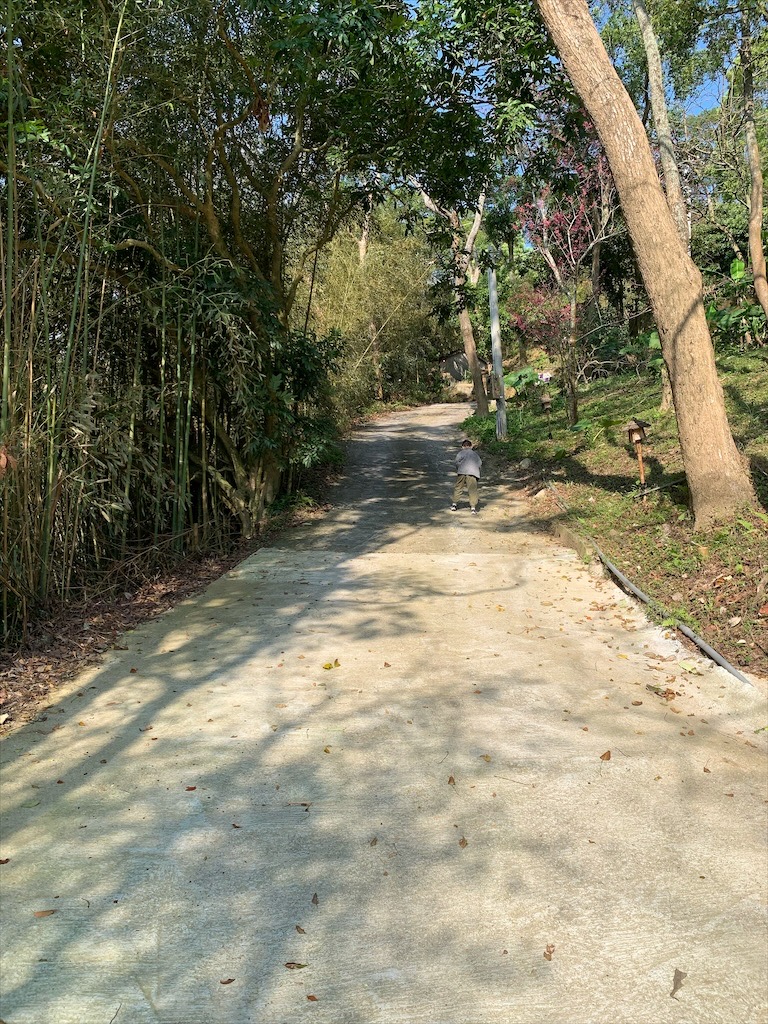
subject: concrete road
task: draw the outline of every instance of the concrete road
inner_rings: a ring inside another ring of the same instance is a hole
[[[766,704],[761,694],[686,651],[643,617],[621,592],[544,534],[535,511],[499,485],[484,484],[479,518],[449,511],[452,460],[465,408],[444,406],[389,417],[356,433],[332,513],[256,554],[201,595],[124,638],[102,667],[82,675],[36,722],[12,732],[2,743],[2,1020],[7,1024],[655,1024],[766,1024],[768,981],[766,797]],[[668,701],[648,686],[676,691]]]

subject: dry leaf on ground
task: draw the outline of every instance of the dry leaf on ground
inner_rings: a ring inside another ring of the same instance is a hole
[[[687,977],[687,973],[676,968],[674,972],[673,985],[670,996],[674,998],[677,992],[682,988],[683,980]]]

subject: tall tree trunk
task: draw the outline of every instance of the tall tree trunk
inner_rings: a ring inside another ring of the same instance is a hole
[[[485,188],[481,193],[478,200],[472,224],[465,238],[462,220],[456,210],[443,207],[436,203],[416,180],[412,178],[411,183],[420,193],[425,206],[448,223],[451,231],[451,244],[453,263],[453,280],[454,296],[465,354],[473,380],[473,387],[476,404],[476,414],[482,416],[488,414],[488,402],[482,379],[482,372],[479,364],[471,319],[465,302],[465,286],[477,236],[482,222],[485,200]]]
[[[471,319],[466,304],[465,287],[476,240],[482,221],[485,199],[485,189],[479,197],[471,228],[464,239],[463,234],[463,226],[456,210],[450,210],[448,218],[452,229],[452,245],[454,265],[454,284],[456,299],[459,309],[459,321],[465,353],[473,380],[473,387],[476,404],[476,414],[480,416],[487,415],[489,410],[487,396],[483,383],[482,371],[479,364]]]
[[[659,154],[663,172],[665,193],[681,239],[688,245],[688,216],[687,205],[683,194],[673,142],[666,101],[662,65],[657,40],[644,0],[632,0],[634,11],[640,30],[647,63],[649,92],[653,121],[659,147]]]
[[[473,382],[473,388],[476,404],[476,415],[484,416],[489,412],[487,396],[483,383],[482,371],[478,358],[471,319],[465,305],[461,305],[459,312],[459,322],[464,350]]]
[[[701,277],[681,239],[660,184],[646,135],[632,102],[613,67],[584,0],[537,0],[538,7],[570,78],[596,127],[610,164],[643,280],[654,312],[673,389],[682,452],[697,528],[731,518],[738,510],[756,502],[749,475],[734,442],[727,419],[722,389],[717,375],[714,352],[704,312]]]
[[[649,96],[653,120],[659,147],[666,196],[679,234],[685,245],[689,247],[688,218],[687,206],[682,190],[669,120],[665,94],[662,66],[656,36],[644,0],[633,0],[633,8],[640,30],[647,63]],[[673,408],[673,395],[667,367],[663,365],[661,374],[662,380],[661,410],[666,412]]]
[[[754,92],[750,27],[747,14],[742,6],[741,15],[741,34],[740,53],[743,77],[743,103],[747,159],[750,172],[751,184],[749,210],[749,252],[756,296],[768,319],[768,283],[766,279],[766,261],[762,240],[763,206],[763,182],[760,155],[754,120]]]

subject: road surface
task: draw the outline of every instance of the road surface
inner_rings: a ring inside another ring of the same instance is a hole
[[[2,742],[2,1020],[7,1024],[643,1024],[765,1024],[768,969],[766,918],[766,731],[766,708],[761,693],[690,653],[654,625],[614,585],[553,540],[530,506],[499,482],[482,483],[480,517],[448,511],[462,406],[439,406],[390,416],[358,431],[350,441],[348,466],[326,518],[287,533],[193,599],[128,635],[106,661],[57,693],[55,704]],[[647,687],[675,691],[665,700]]]

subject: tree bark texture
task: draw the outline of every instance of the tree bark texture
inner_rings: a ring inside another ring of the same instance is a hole
[[[763,180],[760,155],[754,117],[754,90],[752,64],[752,51],[749,21],[746,12],[741,10],[741,34],[740,53],[743,77],[743,101],[746,149],[751,182],[749,209],[749,231],[748,235],[750,259],[756,297],[768,319],[768,282],[766,278],[766,261],[762,239],[763,209]]]
[[[639,26],[647,64],[649,94],[652,116],[658,142],[666,196],[681,240],[689,248],[688,211],[682,189],[669,120],[664,84],[662,65],[656,36],[644,0],[633,0],[634,13]],[[670,411],[673,407],[673,395],[668,370],[663,365],[661,374],[662,384],[661,411]]]
[[[731,518],[738,510],[756,502],[748,471],[734,442],[727,419],[722,388],[717,375],[714,352],[704,312],[701,277],[681,239],[660,184],[645,131],[635,109],[608,56],[590,14],[586,0],[537,0],[538,7],[568,74],[596,128],[609,161],[645,287],[652,306],[672,384],[682,453],[697,528]]]
[[[633,8],[640,30],[647,63],[649,91],[653,121],[658,143],[667,200],[681,238],[688,246],[688,211],[681,184],[669,119],[664,86],[662,65],[657,40],[644,0],[633,0]]]

